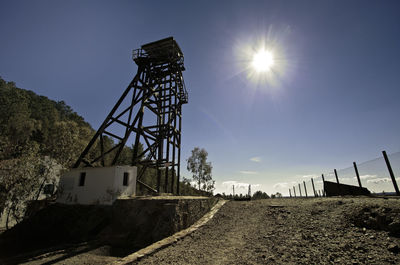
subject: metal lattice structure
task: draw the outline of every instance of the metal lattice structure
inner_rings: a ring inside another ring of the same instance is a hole
[[[176,184],[176,193],[179,193],[182,115],[182,105],[188,102],[188,96],[182,76],[184,69],[184,58],[181,49],[173,38],[169,37],[161,40],[143,45],[138,49],[133,51],[133,59],[138,66],[138,71],[133,79],[91,140],[78,159],[74,166],[76,168],[82,166],[106,166],[106,156],[112,156],[111,166],[116,164],[121,153],[127,143],[129,137],[134,133],[135,135],[132,162],[135,167],[140,165],[137,179],[138,183],[155,192],[160,192],[161,182],[161,174],[165,174],[164,192],[173,192]],[[155,190],[141,180],[147,168],[155,168],[157,173],[157,186]],[[117,143],[107,148],[104,142],[105,136],[112,139]],[[139,143],[143,144],[143,151],[139,152]],[[97,155],[93,156],[91,151],[97,148]],[[175,175],[178,182],[174,183]],[[171,179],[170,186],[167,179]]]

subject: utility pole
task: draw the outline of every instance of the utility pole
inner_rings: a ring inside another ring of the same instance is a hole
[[[301,188],[300,182],[299,185],[298,183],[299,189],[300,197],[302,197]]]
[[[314,181],[313,183],[313,178],[311,178],[312,185],[315,198],[316,197],[318,197],[318,195],[315,190]]]
[[[336,178],[337,184],[339,184],[339,181],[336,169],[334,169],[335,176]]]
[[[393,183],[396,193],[397,196],[400,196],[400,192],[394,175],[390,162],[386,153],[386,151],[382,151],[386,164],[388,168],[389,173]]]
[[[306,185],[305,181],[303,181],[305,192],[306,199],[308,197],[307,192]]]
[[[353,162],[353,164],[355,171],[356,175],[359,185],[359,187],[363,187],[362,186],[359,174],[357,167],[356,162]]]

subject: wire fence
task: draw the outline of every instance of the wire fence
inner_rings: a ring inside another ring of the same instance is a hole
[[[289,197],[314,197],[323,195],[323,180],[356,186],[361,186],[368,189],[372,194],[400,195],[396,189],[397,183],[400,183],[400,152],[398,152],[387,155],[387,157],[389,164],[385,160],[384,156],[387,152],[383,151],[382,156],[359,164],[353,161],[353,165],[343,169],[327,171],[318,176],[314,176],[304,180],[303,183],[297,183],[292,187],[289,188]],[[358,171],[359,179],[357,176],[357,170]]]

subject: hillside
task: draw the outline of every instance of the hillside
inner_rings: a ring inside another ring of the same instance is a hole
[[[69,166],[76,156],[82,149],[94,131],[88,123],[63,101],[58,102],[51,100],[44,96],[40,96],[31,91],[16,87],[15,82],[7,82],[0,78],[0,122],[1,160],[13,159],[18,158],[26,154],[27,149],[37,148],[40,155],[46,156],[50,156],[55,159],[64,166]]]
[[[31,91],[19,88],[12,82],[8,82],[0,78],[0,215],[7,215],[5,220],[7,227],[10,220],[20,221],[24,214],[26,201],[38,199],[45,183],[57,184],[60,172],[70,167],[77,158],[94,132],[91,126],[69,106],[63,101],[56,102],[44,96],[40,96]]]

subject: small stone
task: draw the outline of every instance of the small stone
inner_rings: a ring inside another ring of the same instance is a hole
[[[396,244],[391,244],[388,246],[388,250],[393,253],[398,254],[400,251],[400,249],[398,245]]]
[[[375,239],[375,237],[376,236],[372,235],[368,238],[373,239]]]
[[[364,227],[362,229],[363,232],[366,232],[367,229]]]
[[[392,209],[387,207],[386,206],[383,210],[383,212],[387,213],[392,211]]]
[[[398,221],[394,221],[396,222],[392,222],[391,225],[390,223],[388,227],[389,231],[393,234],[400,234],[400,222]]]

